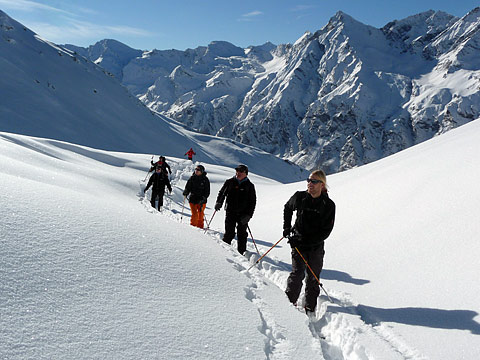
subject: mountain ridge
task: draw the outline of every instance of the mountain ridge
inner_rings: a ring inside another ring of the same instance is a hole
[[[479,39],[480,7],[460,18],[438,11],[428,11],[390,22],[380,29],[363,24],[342,11],[337,12],[324,27],[314,33],[306,32],[294,44],[266,45],[241,49],[225,42],[213,42],[207,46],[194,49],[145,52],[125,66],[123,84],[146,105],[203,133],[224,136],[257,147],[309,169],[320,167],[331,173],[368,163],[389,155],[461,125],[480,115],[480,96],[472,91],[465,95],[465,87],[480,87]]]

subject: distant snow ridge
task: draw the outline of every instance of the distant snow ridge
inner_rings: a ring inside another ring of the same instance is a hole
[[[269,43],[242,49],[226,42],[218,41],[197,49],[159,51],[155,50],[133,57],[134,51],[115,51],[118,45],[103,41],[103,53],[88,56],[113,74],[123,74],[119,78],[128,89],[150,107],[201,132],[229,137],[260,148],[310,169],[319,166],[332,173],[374,161],[480,117],[480,8],[476,8],[460,19],[440,11],[429,11],[390,23],[379,29],[361,23],[340,11],[319,31],[305,34],[293,44],[275,46]]]

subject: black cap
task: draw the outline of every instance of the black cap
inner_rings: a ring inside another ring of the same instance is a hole
[[[248,167],[246,165],[242,164],[238,165],[235,169],[237,171],[246,173],[248,176]]]

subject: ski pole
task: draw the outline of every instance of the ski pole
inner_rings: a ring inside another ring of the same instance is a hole
[[[183,214],[185,203],[186,198],[184,195],[182,207],[181,216],[180,222],[182,222],[183,218]]]
[[[150,172],[150,169],[147,173],[145,178],[144,181],[145,182]],[[152,155],[151,162],[153,162],[154,155]]]
[[[249,230],[251,238],[252,238],[252,242],[253,242],[255,247],[258,254],[260,255],[258,248],[254,239],[251,231],[248,225],[247,224],[247,229]]]
[[[214,213],[213,213],[211,218],[209,222],[207,222],[207,226],[204,232],[205,234],[207,230],[208,230],[211,223],[215,214],[216,214],[217,210],[215,210]]]
[[[326,291],[323,287],[323,286],[316,275],[313,271],[313,270],[308,263],[301,253],[296,246],[295,249],[305,263],[308,268],[312,274],[314,276],[320,287],[325,293],[327,296],[329,300],[329,301],[333,303],[333,302]]]
[[[248,269],[246,270],[248,271],[262,260],[268,253],[269,252],[279,243],[281,243],[279,242],[285,238],[283,237],[282,237],[262,256]]]

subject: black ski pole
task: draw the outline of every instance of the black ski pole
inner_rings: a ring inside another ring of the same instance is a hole
[[[326,291],[316,275],[313,271],[313,270],[296,246],[295,249],[305,263],[308,268],[312,274],[314,276],[320,287],[325,293],[329,300],[329,301],[333,303],[333,302]]]
[[[213,214],[209,222],[207,222],[207,226],[204,232],[205,234],[206,232],[209,228],[214,216],[215,216],[215,215],[217,211],[216,209]]]
[[[283,237],[282,237],[262,256],[249,268],[246,270],[248,271],[261,261],[268,253],[269,252],[279,243],[281,243],[279,242],[285,238]]]
[[[255,247],[258,254],[260,255],[258,248],[254,239],[251,231],[248,225],[247,224],[247,229],[249,230],[252,241],[253,242]]]
[[[181,216],[180,222],[182,222],[183,218],[183,213],[185,204],[186,196],[184,196],[183,201],[182,207]]]
[[[149,169],[144,180],[144,182],[145,182],[150,172],[150,169]],[[153,162],[154,155],[152,155],[151,162]]]

